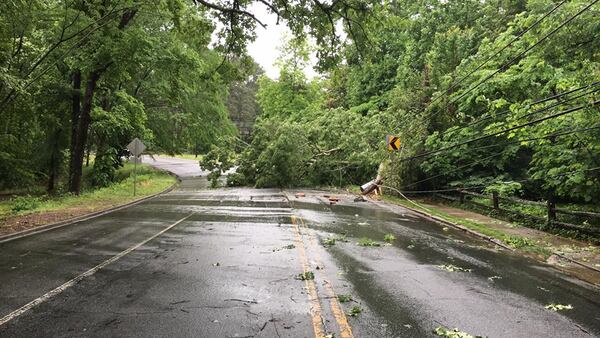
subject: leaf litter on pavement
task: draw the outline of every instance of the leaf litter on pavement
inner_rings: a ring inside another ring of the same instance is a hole
[[[348,294],[342,294],[337,296],[338,300],[340,303],[344,303],[349,302],[353,300],[352,296]]]
[[[294,244],[291,244],[284,246],[280,248],[278,248],[272,249],[273,252],[280,251],[286,249],[290,250],[295,248],[295,245]]]
[[[371,239],[366,237],[363,237],[358,240],[357,245],[365,247],[380,247],[381,245],[382,244]]]
[[[396,236],[392,235],[394,234],[389,233],[384,235],[384,241],[390,243],[396,240]]]
[[[359,315],[362,311],[362,308],[358,306],[353,306],[347,314],[348,316],[355,317]]]
[[[572,310],[573,308],[573,306],[569,304],[570,305],[565,305],[552,303],[547,305],[546,304],[545,308],[556,312],[559,311]]]
[[[437,335],[442,337],[453,338],[488,338],[485,336],[479,336],[481,335],[474,336],[468,333],[461,331],[460,330],[456,328],[452,329],[448,329],[441,326],[439,326],[432,332],[436,334]]]
[[[314,273],[311,271],[306,271],[295,276],[295,279],[304,281],[307,280],[314,280]]]
[[[331,246],[335,245],[336,241],[336,239],[334,238],[327,238],[323,240],[322,243],[325,246]]]
[[[444,265],[438,265],[437,267],[440,269],[445,270],[451,272],[472,272],[473,270],[474,269],[469,269],[456,266],[452,264],[448,264]]]

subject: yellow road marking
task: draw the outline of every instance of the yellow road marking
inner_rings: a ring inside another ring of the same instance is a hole
[[[351,327],[348,322],[347,318],[340,305],[334,290],[330,282],[326,280],[325,287],[327,292],[330,299],[330,303],[331,309],[335,319],[338,324],[340,331],[340,336],[343,338],[354,338]],[[314,236],[308,235],[310,241],[312,245],[317,245]],[[307,229],[305,224],[303,218],[300,217],[301,224],[303,228]],[[318,260],[321,261],[319,254],[315,252]]]
[[[318,298],[315,284],[313,280],[305,280],[305,285],[308,291],[310,306],[311,304],[311,316],[314,334],[316,338],[321,338],[325,337],[323,326],[321,305]],[[296,237],[296,246],[299,252],[304,273],[309,272],[309,265],[306,256],[305,248],[301,236],[296,220],[296,216],[292,215],[291,220]]]

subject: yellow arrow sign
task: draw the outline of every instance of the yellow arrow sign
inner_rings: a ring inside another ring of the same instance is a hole
[[[400,150],[401,146],[400,138],[396,136],[391,135],[387,135],[386,140],[387,147],[388,151],[396,151]]]

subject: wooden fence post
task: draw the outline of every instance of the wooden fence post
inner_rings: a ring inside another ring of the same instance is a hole
[[[547,203],[547,218],[548,224],[551,224],[552,222],[557,220],[556,211],[556,206],[554,197],[555,196],[551,193],[548,194]]]
[[[458,191],[459,195],[459,202],[460,204],[464,204],[465,199],[465,195],[462,191]]]
[[[496,191],[492,192],[492,203],[493,207],[495,210],[499,210],[499,201],[498,192],[494,192]]]

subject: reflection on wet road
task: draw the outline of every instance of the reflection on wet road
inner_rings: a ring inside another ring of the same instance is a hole
[[[547,266],[496,248],[462,233],[424,220],[402,208],[388,209],[365,202],[354,202],[353,196],[339,195],[340,201],[331,206],[319,191],[303,191],[305,196],[296,198],[294,191],[243,189],[207,190],[203,179],[184,177],[179,189],[141,204],[74,225],[0,244],[0,317],[8,319],[0,327],[0,337],[85,336],[297,337],[334,335],[338,337],[429,337],[437,326],[456,328],[472,334],[493,337],[587,337],[600,335],[600,294],[597,288],[571,279]],[[199,170],[174,161],[161,163],[166,168],[174,166],[190,177]],[[573,310],[555,312],[543,307],[552,303],[573,305]],[[59,292],[55,290],[77,276],[84,276]],[[20,314],[17,310],[37,299],[41,301]],[[386,234],[393,234],[394,240],[383,242]],[[359,246],[357,242],[381,246]]]

